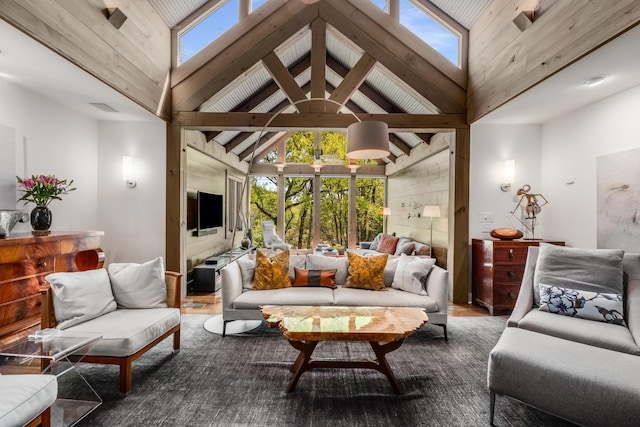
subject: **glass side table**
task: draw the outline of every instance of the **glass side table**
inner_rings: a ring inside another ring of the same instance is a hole
[[[74,425],[101,404],[102,400],[86,380],[76,369],[74,364],[80,361],[89,349],[91,344],[101,338],[100,334],[70,332],[53,329],[39,331],[25,339],[0,349],[0,373],[5,374],[34,373],[43,373],[56,375],[58,382],[58,397],[51,409],[51,426],[59,426],[66,427]]]

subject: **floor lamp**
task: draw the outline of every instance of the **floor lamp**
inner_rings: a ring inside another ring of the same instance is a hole
[[[426,205],[423,210],[422,217],[430,217],[430,243],[429,256],[432,257],[433,241],[433,217],[440,217],[441,215],[440,207],[436,205]]]

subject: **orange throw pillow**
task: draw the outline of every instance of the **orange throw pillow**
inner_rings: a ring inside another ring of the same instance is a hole
[[[258,250],[256,256],[256,266],[254,284],[254,290],[264,290],[286,288],[291,287],[291,281],[289,275],[289,250],[277,253],[270,257],[262,250]]]
[[[308,270],[295,267],[295,279],[293,285],[295,287],[325,287],[333,289],[337,287],[335,280],[337,269],[323,270]]]
[[[386,234],[384,234],[381,238],[380,242],[376,251],[389,254],[394,254],[397,244],[399,240],[399,237]]]
[[[385,289],[384,278],[384,271],[387,261],[389,255],[385,253],[382,255],[363,257],[354,252],[347,252],[348,260],[348,270],[349,274],[344,287],[351,288],[356,288],[374,290],[381,290]]]

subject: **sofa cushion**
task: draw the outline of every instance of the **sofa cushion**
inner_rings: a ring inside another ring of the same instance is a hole
[[[427,295],[426,286],[429,274],[432,268],[435,264],[435,259],[429,258],[412,257],[402,254],[399,259],[393,280],[392,287],[398,289],[420,295]]]
[[[540,303],[539,283],[543,283],[548,285],[595,292],[623,294],[623,275],[622,262],[624,251],[607,249],[584,249],[559,246],[541,242],[539,246],[539,253],[534,273],[534,301],[538,307]]]
[[[624,318],[623,299],[621,294],[616,294],[598,293],[551,286],[540,283],[540,310],[557,314],[610,323],[625,326]]]
[[[320,287],[306,288],[291,287],[293,288],[271,290],[253,291],[245,291],[233,301],[233,308],[238,309],[250,309],[257,310],[260,306],[267,305],[333,305],[333,289]]]
[[[47,374],[43,375],[35,374],[17,374],[13,375],[0,375],[0,426],[22,426],[27,424],[56,401],[58,391],[58,386],[56,376]]]
[[[333,291],[335,305],[354,306],[381,306],[404,307],[414,307],[425,308],[427,313],[438,311],[438,304],[431,296],[423,295],[419,295],[391,288],[387,288],[383,291],[378,292],[366,290],[343,287],[339,287]]]
[[[255,254],[247,254],[242,256],[236,260],[239,267],[242,280],[242,285],[243,289],[253,289],[254,283],[256,264],[255,258]]]
[[[289,260],[289,276],[292,283],[296,278],[295,271],[296,268],[305,269],[306,267],[306,255],[290,255]]]
[[[155,259],[142,264],[130,263],[113,263],[108,266],[108,272],[113,294],[118,307],[123,308],[167,308],[167,293],[165,281],[165,271],[162,258],[159,257]]]
[[[370,244],[368,249],[373,250],[377,250],[378,248],[378,246],[383,235],[383,233],[379,233]]]
[[[394,254],[396,247],[398,243],[399,239],[398,237],[386,234],[383,234],[377,249],[378,252],[390,254]]]
[[[400,237],[396,245],[396,248],[393,254],[393,255],[398,256],[400,256],[403,251],[407,249],[407,247],[413,243],[412,239],[407,237]],[[409,255],[412,253],[410,252],[407,254]],[[413,247],[415,247],[415,244],[413,244]],[[413,248],[410,250],[413,251]]]
[[[627,328],[616,325],[567,316],[560,316],[533,309],[518,322],[518,328],[524,329],[560,338],[585,344],[631,354],[640,355],[640,349]]]
[[[74,332],[87,332],[100,333],[103,337],[90,346],[87,354],[104,356],[125,357],[133,354],[175,326],[180,324],[180,310],[176,308],[157,308],[153,309],[120,309],[67,329]]]
[[[309,269],[317,270],[336,269],[336,285],[344,285],[347,279],[348,273],[348,257],[333,257],[321,255],[308,254],[306,261],[306,268]]]
[[[352,252],[347,252],[349,275],[345,283],[345,287],[375,290],[380,290],[385,288],[384,281],[384,271],[388,258],[388,254],[374,256],[364,257]]]
[[[325,287],[333,289],[336,287],[335,276],[337,271],[336,269],[326,270],[308,270],[295,267],[295,278],[293,282],[293,287]]]
[[[392,257],[390,256],[387,261],[384,271],[384,281],[385,287],[391,287],[393,283],[394,278],[400,257]]]
[[[52,273],[46,276],[45,280],[51,285],[52,298],[56,320],[60,329],[65,329],[77,324],[90,320],[113,311],[117,309],[107,271],[102,269],[79,272]]]
[[[264,250],[258,250],[256,256],[256,266],[254,284],[254,290],[261,290],[285,288],[291,287],[291,282],[289,274],[289,250],[269,255]]]

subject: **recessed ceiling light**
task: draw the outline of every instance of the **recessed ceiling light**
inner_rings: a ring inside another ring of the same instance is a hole
[[[103,111],[108,112],[119,112],[119,111],[108,105],[104,103],[89,103],[93,106]]]
[[[608,76],[604,75],[599,75],[587,79],[583,82],[586,86],[591,87],[598,85],[605,81]]]

